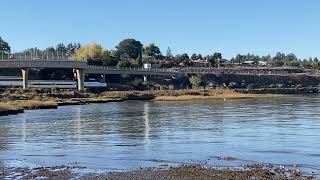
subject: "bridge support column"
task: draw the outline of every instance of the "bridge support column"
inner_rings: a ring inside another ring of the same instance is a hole
[[[78,91],[83,91],[84,89],[84,84],[85,76],[84,69],[76,69],[77,79],[77,87]]]
[[[102,82],[105,83],[106,83],[106,75],[104,74],[101,75],[102,79]]]
[[[148,76],[146,75],[143,76],[144,82],[148,82]]]
[[[22,73],[23,83],[23,89],[28,89],[29,77],[29,68],[25,68],[21,69]]]

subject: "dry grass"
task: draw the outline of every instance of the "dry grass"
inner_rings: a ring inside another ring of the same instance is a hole
[[[9,104],[5,103],[0,103],[0,111],[7,111],[11,110],[15,110],[17,109],[13,106]]]
[[[19,108],[17,108],[9,104],[5,103],[0,103],[0,116],[8,115],[12,114],[16,114],[24,112],[23,111],[23,109]]]
[[[58,104],[54,101],[48,101],[30,100],[18,100],[16,101],[1,102],[0,105],[0,115],[5,115],[21,113],[23,112],[23,110],[43,109],[53,109],[58,107]]]
[[[23,107],[23,108],[28,109],[42,109],[53,108],[57,108],[58,104],[56,102],[52,101],[40,101],[31,100],[24,102]]]
[[[128,100],[151,100],[153,99],[157,101],[192,101],[199,100],[238,99],[267,98],[276,97],[281,95],[261,94],[244,94],[236,92],[233,90],[221,88],[209,90],[194,89],[190,90],[169,90],[147,91],[108,91],[90,98],[74,98],[70,99],[48,98],[38,96],[31,98],[28,100],[16,100],[4,102],[0,102],[0,112],[6,112],[19,110],[24,109],[47,109],[56,108],[60,105],[74,105],[90,103],[97,103],[118,102]]]
[[[13,106],[25,109],[47,109],[56,108],[58,107],[58,103],[54,101],[45,101],[31,100],[27,100],[25,101],[15,101],[10,103],[13,105]]]
[[[223,95],[209,96],[196,96],[192,95],[174,96],[159,96],[154,99],[157,101],[186,101],[205,100],[218,100],[235,99],[244,99],[263,98],[267,98],[274,97],[274,95],[264,95],[246,94],[231,94],[229,95],[225,94],[221,94]]]
[[[206,90],[201,90],[197,89],[189,90],[169,90],[147,91],[122,91],[106,92],[102,94],[103,97],[112,98],[122,98],[126,99],[131,96],[133,95],[139,97],[147,96],[147,95],[155,97],[154,98],[154,100],[159,101],[183,101],[204,100],[227,99],[238,99],[261,98],[267,98],[279,96],[280,95],[262,94],[244,94],[236,92],[233,90],[221,88],[216,88],[218,89]]]

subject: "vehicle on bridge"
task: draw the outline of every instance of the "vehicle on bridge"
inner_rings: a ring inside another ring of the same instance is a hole
[[[32,88],[49,88],[68,89],[76,89],[77,87],[77,82],[73,80],[68,81],[48,80],[30,80],[29,83],[29,87]],[[12,77],[6,76],[0,76],[0,88],[18,88],[23,86],[22,78],[20,77],[10,76]],[[92,78],[87,80],[84,83],[85,88],[95,88],[93,89],[106,88],[108,84],[104,82],[100,82],[95,79]]]
[[[85,88],[105,88],[107,87],[107,83],[98,81],[98,80],[94,78],[91,78],[87,79],[84,83]]]
[[[152,66],[151,64],[144,64],[144,69],[147,70],[151,70]]]
[[[22,87],[22,77],[10,76],[0,76],[0,87]]]

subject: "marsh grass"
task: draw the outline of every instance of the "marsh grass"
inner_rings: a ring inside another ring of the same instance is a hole
[[[57,108],[58,106],[58,104],[56,102],[52,101],[39,101],[33,100],[29,100],[24,102],[23,107],[25,109],[44,109]]]
[[[15,110],[17,109],[13,106],[9,104],[5,103],[0,103],[0,111],[7,111],[11,110]]]
[[[22,108],[18,108],[6,103],[0,103],[0,116],[14,114],[22,113],[23,111],[23,109]]]
[[[206,90],[197,89],[187,90],[169,90],[147,91],[123,91],[105,92],[100,95],[107,98],[117,98],[132,99],[129,97],[135,96],[138,100],[139,98],[143,99],[143,97],[148,97],[157,101],[184,101],[203,100],[226,99],[239,99],[262,98],[269,98],[278,96],[280,95],[262,94],[245,94],[236,92],[233,90],[222,88],[216,88],[218,89]]]
[[[53,109],[58,107],[58,103],[54,101],[49,101],[31,100],[25,100],[21,101],[16,101],[10,102],[10,106],[11,104],[12,106],[28,110],[35,109]]]
[[[62,98],[46,96],[45,94],[37,94],[37,96],[28,96],[28,100],[3,100],[0,104],[0,115],[3,114],[3,115],[12,114],[18,113],[24,110],[45,109],[54,109],[59,106],[66,105],[78,105],[90,103],[98,103],[119,102],[129,100],[144,100],[167,101],[185,101],[208,100],[217,100],[236,99],[240,99],[269,98],[281,96],[282,95],[264,94],[245,94],[237,92],[233,90],[222,88],[215,89],[205,90],[200,89],[182,90],[168,90],[146,91],[107,91],[100,94],[91,94],[84,96],[86,98]],[[23,98],[24,97],[29,94],[23,94]]]
[[[222,95],[208,96],[199,96],[191,95],[173,96],[159,96],[155,98],[155,101],[187,101],[204,100],[218,100],[237,99],[246,99],[263,98],[267,98],[276,97],[273,95],[263,95],[245,94],[220,94]]]

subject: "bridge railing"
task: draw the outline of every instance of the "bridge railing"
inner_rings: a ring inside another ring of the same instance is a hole
[[[118,71],[145,72],[145,73],[152,72],[156,72],[184,74],[233,74],[254,75],[280,75],[295,74],[294,72],[290,72],[289,69],[283,68],[285,69],[269,68],[237,68],[194,68],[190,67],[186,68],[153,68],[147,69],[140,67],[120,67],[100,66],[96,66],[88,65],[87,68],[94,69],[103,70]]]
[[[32,52],[16,53],[12,53],[0,52],[0,60],[20,60],[24,61],[29,60],[71,60],[76,60],[76,59],[73,55],[65,53],[58,52],[52,53],[54,52]]]
[[[162,68],[155,68],[147,69],[140,67],[122,67],[106,66],[100,66],[88,65],[87,67],[91,69],[102,69],[118,71],[142,71],[146,72],[150,71],[161,72],[174,72],[170,69]]]

